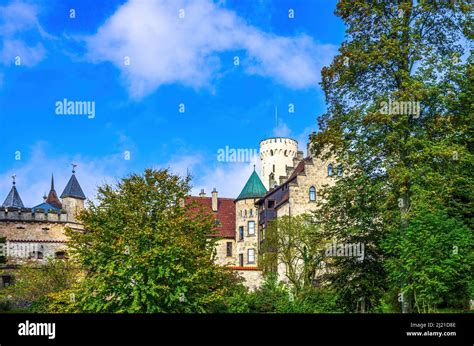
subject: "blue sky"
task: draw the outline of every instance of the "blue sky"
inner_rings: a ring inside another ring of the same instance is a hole
[[[10,188],[12,173],[17,175],[17,186],[27,207],[40,203],[42,194],[48,191],[50,173],[56,174],[56,191],[61,192],[70,174],[70,162],[78,163],[77,176],[88,197],[93,197],[96,186],[134,172],[141,172],[146,167],[169,167],[180,175],[189,170],[193,175],[194,191],[216,187],[222,197],[236,197],[252,170],[253,162],[233,163],[216,161],[219,148],[258,148],[260,140],[272,136],[289,136],[298,140],[302,150],[306,145],[307,135],[316,128],[316,117],[325,110],[324,97],[319,85],[320,69],[331,61],[344,37],[343,21],[333,15],[336,0],[228,0],[224,1],[200,0],[63,1],[0,0],[0,118],[2,122],[0,154],[0,199],[4,199]],[[95,102],[95,117],[55,114],[55,104],[65,98],[72,101]],[[295,113],[288,113],[288,104],[294,104]],[[288,9],[294,9],[294,18],[288,18]],[[185,105],[184,113],[179,112],[179,104]],[[234,65],[235,57],[239,57],[240,65]],[[130,160],[125,159],[125,151],[130,152]],[[278,124],[275,118],[275,106],[278,111]],[[71,9],[75,11],[75,18],[71,18]]]

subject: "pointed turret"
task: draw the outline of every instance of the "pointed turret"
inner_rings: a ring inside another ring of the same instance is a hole
[[[51,205],[60,209],[62,208],[62,204],[58,197],[54,187],[54,177],[52,174],[51,181],[51,186],[50,191],[45,201],[47,203]]]
[[[265,195],[267,191],[264,185],[255,170],[255,164],[254,166],[254,170],[250,176],[247,182],[239,195],[236,200],[237,201],[243,199],[255,198],[259,198]]]
[[[12,187],[3,204],[2,203],[2,207],[13,208],[24,208],[24,206],[20,196],[16,188],[16,183],[15,179],[16,177],[14,174],[12,177],[13,181],[12,183]]]
[[[61,195],[63,208],[67,213],[69,218],[73,221],[75,221],[75,218],[78,212],[84,208],[84,201],[86,198],[84,193],[75,175],[75,168],[78,165],[73,165],[72,175],[67,184],[64,190]]]
[[[77,198],[75,199],[85,200],[86,198],[80,185],[75,175],[75,169],[76,165],[73,165],[72,175],[65,188],[61,196],[63,199],[68,197],[71,198]]]

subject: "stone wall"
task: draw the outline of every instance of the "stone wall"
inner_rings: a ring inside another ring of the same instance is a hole
[[[239,254],[244,254],[244,266],[258,267],[258,211],[255,205],[256,199],[243,199],[245,200],[240,200],[235,203],[236,207],[236,231],[235,235],[236,243],[236,265],[239,265]],[[255,259],[253,263],[248,263],[248,249],[255,249]],[[248,228],[249,221],[254,222],[254,234],[250,236],[248,232],[249,226]],[[244,235],[243,240],[240,240],[239,229],[242,226],[244,230]]]
[[[215,248],[216,254],[215,263],[222,266],[232,266],[236,265],[236,250],[235,239],[224,238],[223,239],[219,239],[216,243]],[[232,243],[232,256],[227,256],[227,243]]]
[[[253,291],[257,289],[262,284],[263,280],[263,274],[261,270],[257,270],[253,269],[252,270],[238,269],[236,268],[235,270],[238,274],[239,275],[244,278],[245,281],[243,283],[249,290]]]

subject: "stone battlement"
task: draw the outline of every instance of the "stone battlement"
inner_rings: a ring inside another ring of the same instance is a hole
[[[62,222],[66,223],[71,221],[69,216],[66,211],[62,210],[59,212],[51,210],[47,210],[39,209],[34,210],[30,208],[10,208],[0,207],[0,221],[12,221],[35,222]]]

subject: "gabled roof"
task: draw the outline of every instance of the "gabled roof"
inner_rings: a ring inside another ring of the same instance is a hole
[[[15,183],[13,183],[13,185],[3,204],[2,203],[2,207],[17,208],[24,208],[24,206],[20,196],[16,188]]]
[[[254,166],[254,170],[248,180],[243,189],[237,198],[236,201],[238,200],[250,198],[259,198],[263,196],[267,193],[267,191],[261,180],[256,172]]]
[[[86,198],[80,185],[78,181],[75,176],[74,171],[64,190],[62,194],[61,193],[61,198],[70,197],[85,200]]]
[[[186,201],[186,204],[191,204],[192,202],[196,202],[207,210],[217,220],[215,230],[218,234],[217,235],[218,237],[229,238],[235,238],[235,228],[236,214],[235,207],[233,199],[229,198],[218,198],[218,211],[214,213],[212,210],[212,197],[203,197],[189,196]]]
[[[50,191],[45,202],[45,203],[55,207],[54,209],[60,209],[62,208],[62,204],[58,197],[56,192],[54,188],[54,178],[52,174],[51,181],[51,186]]]

